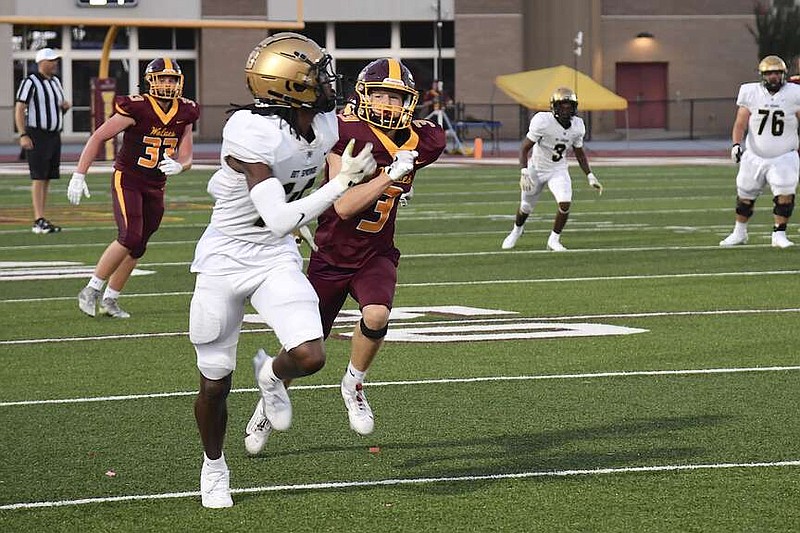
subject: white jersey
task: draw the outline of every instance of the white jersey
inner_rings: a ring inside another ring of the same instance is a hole
[[[312,122],[315,138],[310,143],[294,134],[286,121],[276,116],[263,116],[252,113],[248,110],[235,111],[224,127],[221,151],[221,167],[210,179],[207,189],[215,201],[209,226],[230,237],[258,244],[274,244],[283,240],[283,236],[276,237],[264,224],[250,197],[250,192],[244,175],[231,169],[226,160],[227,155],[245,163],[263,163],[268,165],[285,190],[287,203],[298,199],[311,188],[316,177],[323,168],[326,155],[338,139],[337,121],[335,113],[321,113],[316,115]]]
[[[582,148],[586,129],[583,121],[579,116],[572,117],[569,128],[565,129],[556,119],[552,112],[539,112],[534,115],[530,122],[527,138],[535,143],[528,164],[529,169],[537,171],[548,171],[567,168],[566,153],[569,148]]]
[[[800,110],[800,85],[789,83],[784,84],[778,92],[773,95],[759,82],[741,84],[737,99],[737,105],[748,109],[750,113],[748,128],[745,144],[746,149],[763,158],[773,158],[798,149],[798,121],[797,114]]]

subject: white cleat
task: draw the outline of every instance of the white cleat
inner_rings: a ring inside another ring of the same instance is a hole
[[[731,233],[731,234],[721,241],[720,240],[719,246],[724,247],[730,247],[747,243],[748,239],[747,233],[741,234],[735,233]]]
[[[263,400],[259,400],[252,416],[246,427],[246,435],[244,441],[246,452],[250,455],[256,455],[263,450],[272,431],[272,427],[264,414],[263,407]]]
[[[525,228],[515,226],[509,234],[504,240],[501,247],[504,250],[512,249],[515,247],[516,243],[523,233]]]
[[[561,244],[559,240],[553,239],[551,237],[548,241],[546,246],[547,250],[558,252],[563,252],[567,251],[567,248]]]
[[[779,248],[787,248],[795,245],[794,243],[787,238],[785,231],[773,231],[771,239],[771,246]]]
[[[108,316],[113,318],[126,319],[130,317],[129,313],[120,308],[117,299],[109,298],[104,298],[100,304],[99,309],[99,314]]]
[[[86,285],[78,294],[78,305],[80,310],[91,317],[95,317],[97,313],[97,309],[100,298],[100,291]]]
[[[273,429],[280,431],[285,431],[291,426],[292,414],[292,406],[285,387],[282,381],[273,382],[270,378],[262,378],[261,372],[265,365],[272,365],[273,358],[266,354],[263,349],[259,349],[253,361],[256,379],[257,384],[262,396],[262,401],[263,413],[268,420]]]
[[[363,389],[363,385],[359,383],[353,388],[347,388],[342,382],[341,387],[341,394],[344,400],[347,410],[350,427],[357,433],[361,435],[368,435],[372,433],[374,429],[374,417],[371,409],[366,399]]]
[[[201,471],[201,477],[200,481],[201,491],[201,498],[203,507],[215,509],[233,507],[233,502],[230,491],[230,474],[227,468],[223,471],[210,469],[204,461]]]

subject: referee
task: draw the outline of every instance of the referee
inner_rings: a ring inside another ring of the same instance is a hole
[[[61,134],[63,127],[63,115],[71,106],[65,99],[62,85],[55,73],[58,67],[59,52],[49,48],[42,48],[36,54],[35,59],[38,69],[22,81],[16,95],[15,122],[19,137],[20,147],[25,150],[32,181],[32,200],[35,220],[31,230],[37,234],[55,233],[61,231],[60,227],[53,224],[45,218],[46,199],[50,180],[60,178]]]

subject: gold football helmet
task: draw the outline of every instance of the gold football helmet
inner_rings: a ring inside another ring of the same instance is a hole
[[[762,82],[767,89],[771,91],[777,91],[785,83],[787,68],[785,63],[778,55],[770,55],[763,58],[760,62],[758,68]],[[780,72],[780,77],[778,82],[770,81],[767,76],[771,72]]]
[[[274,106],[313,109],[325,112],[335,110],[335,91],[333,85],[337,77],[332,69],[331,56],[312,40],[300,34],[289,32],[281,32],[262,40],[250,53],[245,66],[246,84],[258,106]]]
[[[558,87],[553,93],[550,100],[551,109],[554,115],[558,119],[568,119],[576,115],[577,112],[578,102],[577,96],[575,92],[567,87]]]
[[[362,69],[358,76],[355,87],[357,98],[356,114],[359,118],[378,127],[386,129],[403,129],[409,126],[413,118],[413,114],[419,97],[413,76],[410,71],[401,61],[391,58],[381,58],[370,63]],[[372,101],[369,93],[378,89],[391,91],[400,94],[402,101],[401,105],[379,104]]]
[[[145,79],[148,85],[148,93],[153,97],[165,99],[171,99],[180,97],[182,93],[184,77],[177,61],[164,57],[162,58],[157,58],[149,62],[145,69]],[[170,77],[177,78],[177,83],[171,83],[163,81],[165,77]]]

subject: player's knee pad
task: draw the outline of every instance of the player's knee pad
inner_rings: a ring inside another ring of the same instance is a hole
[[[557,204],[558,211],[559,213],[564,215],[569,214],[571,203],[567,202],[561,202]]]
[[[146,248],[146,244],[142,244],[138,246],[133,248],[132,248],[130,252],[130,256],[135,259],[139,259],[140,258],[145,254]]]
[[[788,218],[792,216],[795,200],[795,194],[790,196],[791,199],[789,203],[778,203],[778,195],[773,198],[774,207],[772,212],[777,216]]]
[[[235,370],[236,352],[236,345],[229,347],[223,347],[213,344],[194,345],[197,356],[197,366],[201,374],[209,380],[221,380],[230,374]]]
[[[367,326],[362,318],[359,323],[361,332],[365,337],[375,340],[379,340],[386,336],[388,329],[388,323],[381,328],[377,329],[372,329]]]
[[[736,214],[742,216],[746,218],[750,218],[753,214],[754,210],[754,200],[749,200],[745,199],[737,198],[737,202],[735,210]]]

